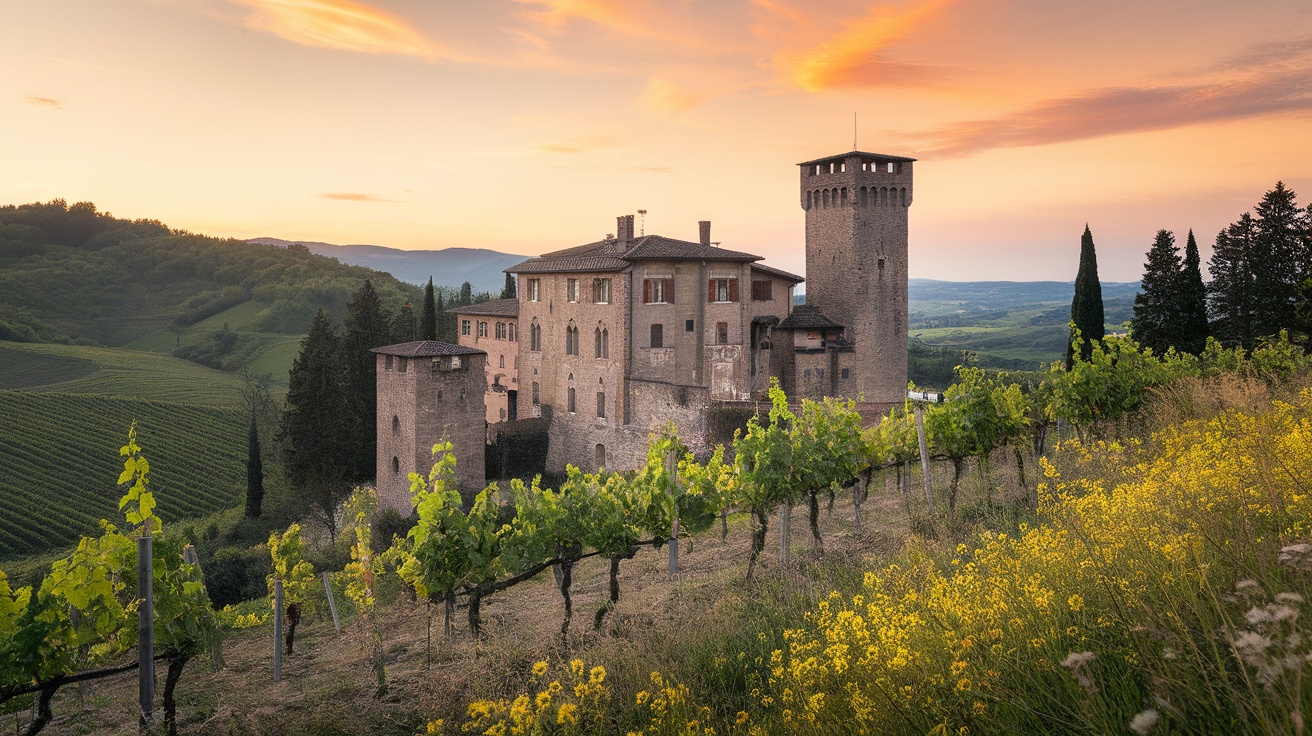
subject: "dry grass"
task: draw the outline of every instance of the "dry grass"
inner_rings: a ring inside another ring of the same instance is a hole
[[[792,510],[791,564],[781,572],[778,562],[778,514],[772,518],[767,550],[754,581],[743,580],[750,543],[747,515],[731,516],[727,540],[721,541],[718,526],[681,543],[679,579],[672,581],[667,576],[668,551],[647,549],[621,566],[621,600],[598,633],[592,629],[593,614],[608,596],[608,562],[593,558],[577,564],[574,575],[574,614],[567,651],[558,644],[564,605],[549,573],[483,601],[484,639],[476,643],[465,630],[464,611],[458,610],[452,637],[443,637],[442,608],[400,598],[382,609],[389,686],[386,695],[375,699],[364,634],[358,622],[345,622],[340,636],[329,621],[310,616],[298,632],[296,654],[284,658],[282,682],[272,683],[272,626],[228,633],[224,645],[225,666],[220,670],[204,659],[190,664],[178,688],[178,715],[181,734],[405,734],[418,732],[429,717],[461,718],[466,703],[476,698],[502,696],[522,690],[534,661],[577,658],[607,667],[617,700],[630,699],[654,669],[675,675],[692,686],[727,685],[707,681],[716,669],[713,659],[762,628],[754,622],[799,620],[803,610],[837,586],[860,581],[860,570],[901,548],[911,529],[909,513],[923,514],[917,477],[911,501],[904,500],[894,485],[877,482],[863,508],[864,529],[855,529],[850,493],[839,496],[831,513],[822,506],[820,520],[825,554],[819,555],[812,546],[805,505]],[[64,688],[52,705],[57,718],[44,734],[128,734],[137,732],[135,677],[130,674],[85,686]],[[26,712],[0,717],[0,734],[15,730],[26,718]]]

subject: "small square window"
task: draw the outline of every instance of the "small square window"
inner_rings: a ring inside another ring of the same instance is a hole
[[[845,380],[849,379],[850,375],[849,373],[849,369],[843,368],[841,371],[841,378]]]
[[[689,319],[685,321],[685,331],[690,332],[695,331],[695,320]]]

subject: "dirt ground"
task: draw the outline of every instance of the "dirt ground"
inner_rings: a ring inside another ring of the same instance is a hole
[[[730,517],[728,538],[721,540],[718,521],[712,529],[680,542],[679,575],[672,581],[667,573],[668,550],[646,548],[620,566],[621,599],[600,632],[593,630],[593,614],[607,599],[609,562],[594,557],[576,565],[572,591],[574,611],[567,648],[562,649],[558,636],[565,607],[550,572],[483,601],[484,638],[476,643],[467,632],[464,609],[457,609],[450,639],[443,634],[442,608],[409,600],[404,594],[380,609],[386,656],[387,691],[377,698],[367,655],[367,633],[360,620],[348,619],[339,635],[322,613],[310,613],[297,633],[295,654],[284,657],[282,682],[272,682],[273,625],[226,633],[223,646],[224,666],[217,669],[207,658],[190,663],[177,689],[180,734],[294,734],[417,733],[429,717],[457,714],[470,699],[513,693],[534,661],[580,657],[590,663],[603,660],[639,673],[661,668],[651,640],[676,638],[691,628],[710,625],[733,626],[731,606],[752,604],[752,584],[788,576],[817,559],[804,506],[791,510],[790,566],[779,570],[779,514],[772,516],[766,550],[753,583],[744,583],[750,540],[749,518],[744,513]],[[863,528],[855,527],[851,493],[841,494],[830,513],[822,503],[820,517],[825,560],[864,565],[899,550],[910,531],[910,513],[922,513],[923,500],[905,500],[892,483],[877,479],[862,510]],[[130,674],[63,689],[52,704],[56,719],[43,734],[136,734],[136,675]],[[0,717],[0,733],[18,733],[30,714],[26,710]],[[351,607],[348,601],[338,601],[339,610]],[[157,693],[164,686],[161,668]]]

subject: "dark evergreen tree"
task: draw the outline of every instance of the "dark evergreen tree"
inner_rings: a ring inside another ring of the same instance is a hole
[[[510,273],[506,273],[505,278],[505,283],[501,293],[500,298],[505,299],[513,299],[517,297],[516,288],[516,280],[514,274]]]
[[[376,355],[370,349],[390,344],[389,324],[377,295],[370,281],[366,281],[348,304],[341,345],[341,362],[344,386],[342,409],[346,480],[355,483],[373,480],[376,470]]]
[[[1174,236],[1171,232],[1164,229],[1158,231],[1148,253],[1139,293],[1135,295],[1131,331],[1134,338],[1141,346],[1149,348],[1157,355],[1163,355],[1174,345],[1180,333],[1182,314],[1177,296],[1181,279],[1181,263]]]
[[[1191,228],[1188,235],[1176,298],[1181,313],[1179,329],[1180,333],[1174,343],[1177,350],[1197,355],[1204,350],[1209,332],[1207,313],[1207,292],[1202,278],[1199,250]]]
[[[262,512],[262,503],[264,495],[263,478],[263,467],[256,415],[252,412],[248,436],[247,487],[245,502],[245,515],[250,518],[258,518]]]
[[[1091,357],[1093,342],[1102,340],[1104,336],[1104,311],[1100,283],[1097,272],[1096,252],[1090,229],[1086,222],[1086,228],[1082,236],[1079,266],[1075,282],[1074,296],[1072,302],[1071,321],[1079,331],[1083,339],[1080,359],[1087,360]],[[1069,370],[1075,359],[1072,344],[1068,341],[1066,365]]]
[[[437,312],[436,321],[437,327],[435,339],[446,342],[453,343],[457,342],[451,325],[453,322],[451,316],[446,313],[444,306],[443,294],[439,291],[437,295]]]
[[[1253,334],[1255,338],[1274,335],[1292,324],[1294,305],[1298,285],[1309,275],[1308,254],[1304,246],[1305,214],[1296,204],[1294,192],[1278,181],[1276,186],[1265,194],[1255,208],[1253,245],[1254,251],[1250,267],[1253,278]]]
[[[342,424],[343,394],[342,372],[338,360],[340,339],[330,323],[327,311],[320,308],[313,321],[309,334],[302,340],[301,351],[289,373],[288,388],[278,437],[289,482],[301,498],[313,506],[335,536],[335,509],[349,492],[345,477]]]
[[[393,319],[389,332],[390,339],[395,342],[409,342],[417,339],[417,325],[412,305],[408,301],[401,306],[398,316]]]
[[[470,282],[466,281],[461,285],[457,306],[468,306],[473,303],[472,290]]]
[[[418,339],[423,340],[437,340],[439,315],[441,311],[440,306],[440,295],[437,296],[437,302],[434,297],[434,286],[431,276],[425,288]]]
[[[1218,234],[1209,264],[1212,280],[1208,285],[1208,306],[1211,334],[1226,347],[1240,346],[1250,350],[1254,345],[1254,296],[1252,266],[1254,248],[1255,226],[1250,214],[1244,213],[1240,218]]]

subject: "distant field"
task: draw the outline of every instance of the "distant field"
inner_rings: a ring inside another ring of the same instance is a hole
[[[247,347],[241,354],[245,369],[253,376],[268,375],[276,388],[285,388],[292,363],[299,352],[299,344],[304,335],[248,331],[246,327],[268,304],[251,299],[187,327],[172,325],[143,336],[126,345],[128,349],[170,354],[178,347],[197,344],[226,326],[241,335]],[[240,369],[232,372],[240,374]]]
[[[66,393],[134,397],[160,402],[176,402],[209,406],[232,407],[240,405],[241,377],[157,353],[110,348],[46,344],[1,342],[0,347],[0,389],[18,389]],[[79,374],[87,362],[97,370]],[[49,373],[43,373],[42,365],[49,366]]]
[[[0,558],[15,557],[73,543],[82,534],[96,534],[99,518],[122,522],[116,505],[122,490],[114,485],[123,464],[118,454],[133,420],[137,420],[139,443],[151,465],[151,485],[162,517],[171,520],[201,516],[237,503],[244,486],[246,423],[242,409],[94,395],[0,390],[0,539]]]

